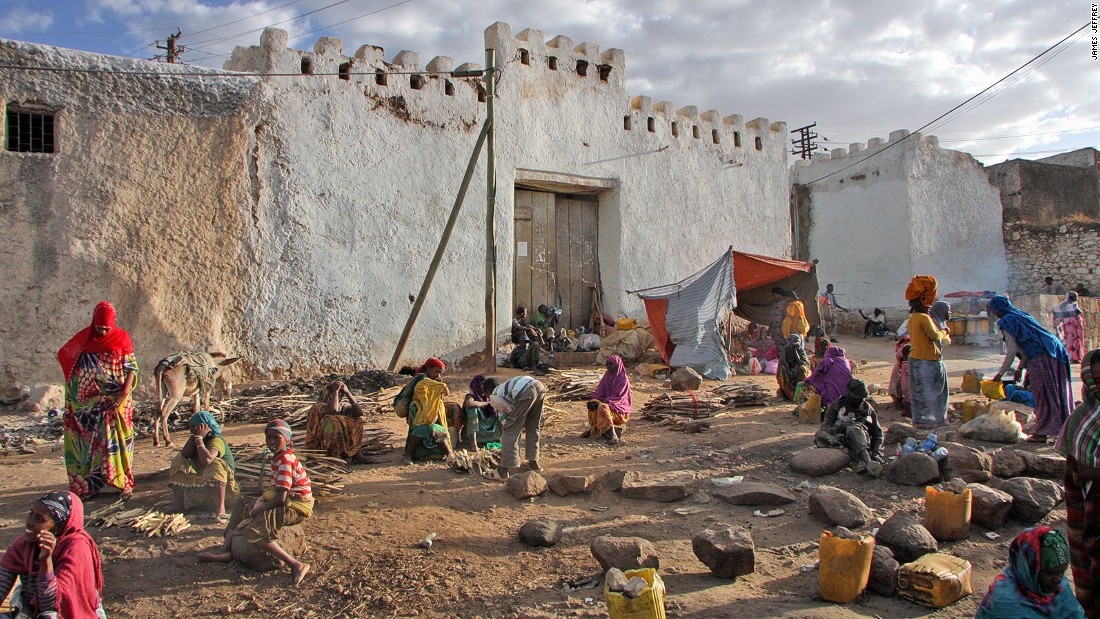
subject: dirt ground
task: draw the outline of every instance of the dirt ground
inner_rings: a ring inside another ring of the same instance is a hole
[[[706,493],[710,477],[734,476],[792,486],[804,481],[786,465],[792,452],[810,446],[815,426],[798,424],[789,404],[734,410],[712,420],[712,429],[700,434],[676,433],[635,416],[622,446],[612,447],[577,438],[585,424],[583,402],[555,403],[543,430],[543,473],[598,474],[615,468],[646,473],[680,471],[696,476],[700,491],[677,504],[632,500],[607,490],[565,497],[550,495],[518,502],[499,483],[452,472],[439,463],[402,466],[396,448],[371,465],[357,466],[346,480],[347,495],[320,500],[314,517],[304,526],[312,546],[305,556],[314,569],[300,588],[291,589],[289,570],[260,575],[233,564],[197,564],[196,552],[218,544],[222,528],[192,517],[195,526],[172,539],[147,539],[126,528],[91,529],[102,554],[106,580],[105,605],[110,617],[175,618],[220,616],[337,618],[364,617],[558,618],[606,616],[601,589],[569,586],[599,577],[599,567],[588,550],[592,539],[605,533],[651,539],[660,554],[669,617],[715,618],[726,617],[972,617],[982,596],[1004,564],[1009,540],[1026,525],[1010,521],[993,542],[975,525],[968,540],[941,545],[941,549],[971,561],[974,594],[952,606],[934,611],[900,599],[868,594],[846,607],[819,598],[816,541],[824,526],[809,516],[805,492],[777,518],[753,517],[754,509],[717,502]],[[20,535],[23,519],[34,498],[66,484],[60,451],[39,450],[39,454],[2,458],[5,474],[0,481],[0,541]],[[691,552],[690,536],[715,522],[750,527],[756,546],[756,572],[732,581],[713,577]],[[902,487],[845,471],[810,482],[838,486],[860,496],[882,521],[897,509],[922,513],[923,488]],[[167,467],[173,452],[142,438],[137,448],[135,504],[152,506],[169,498]],[[852,359],[868,361],[856,377],[886,386],[894,357],[893,341],[847,337],[842,343]],[[561,542],[552,549],[531,549],[517,541],[518,527],[536,516],[550,516],[567,527]],[[994,350],[952,345],[945,353],[953,387],[967,368],[995,369],[1001,359]],[[261,426],[240,424],[225,431],[233,445],[262,442]],[[634,379],[635,409],[664,388],[659,380]],[[465,392],[469,376],[446,376],[455,399]],[[903,417],[884,402],[878,407],[885,428]],[[373,421],[404,436],[403,422],[392,416]],[[1065,511],[1060,506],[1043,523],[1064,527]],[[774,376],[732,378],[775,388]],[[439,536],[429,551],[417,546],[417,541],[433,530]],[[678,516],[673,509],[697,504],[699,513]],[[90,512],[115,499],[108,495],[90,502]],[[1052,447],[1020,444],[1017,448],[1049,451]]]

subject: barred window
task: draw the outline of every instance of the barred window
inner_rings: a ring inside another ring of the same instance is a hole
[[[50,112],[26,110],[15,108],[9,106],[6,113],[6,150],[16,152],[47,153],[55,153],[54,130],[54,114]]]

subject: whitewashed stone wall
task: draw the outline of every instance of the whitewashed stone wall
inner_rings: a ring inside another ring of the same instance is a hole
[[[253,374],[273,376],[383,365],[388,362],[439,237],[485,113],[476,80],[439,75],[388,75],[381,85],[373,72],[447,72],[455,65],[441,56],[423,65],[417,52],[402,51],[387,61],[381,49],[367,45],[345,57],[340,40],[322,37],[311,52],[288,49],[285,31],[267,30],[259,46],[237,49],[225,67],[233,71],[300,74],[306,59],[313,75],[198,79],[82,74],[11,72],[0,73],[0,95],[7,101],[35,100],[59,108],[65,132],[58,155],[0,154],[0,223],[21,240],[4,248],[3,265],[16,273],[14,292],[2,296],[0,360],[6,380],[24,382],[58,380],[53,353],[74,332],[87,324],[93,303],[108,297],[120,307],[120,324],[132,332],[144,367],[180,348],[214,346],[245,355]],[[497,50],[501,78],[497,108],[498,191],[497,195],[498,329],[508,328],[512,282],[513,184],[519,169],[612,180],[616,188],[599,195],[600,261],[609,312],[639,313],[642,304],[622,291],[676,281],[714,260],[729,244],[746,251],[786,256],[790,246],[785,124],[651,101],[625,92],[625,53],[528,30],[513,35],[507,23],[486,30],[486,45]],[[480,163],[453,237],[406,354],[410,361],[437,354],[451,360],[481,348],[484,318],[484,163]],[[3,41],[0,62],[176,72],[169,66]],[[577,75],[578,59],[590,63],[586,76]],[[347,80],[334,75],[349,63]]]
[[[1100,294],[1100,223],[1084,223],[1068,222],[1053,227],[1037,226],[1020,223],[1005,223],[1004,234],[1008,264],[1008,289],[1013,295],[1036,294],[1044,284],[1044,278],[1049,276],[1071,291],[1082,284],[1093,294]]]
[[[1001,209],[998,191],[991,186],[979,163],[967,154],[939,148],[935,137],[911,136],[905,130],[892,132],[888,142],[878,138],[796,164],[790,171],[799,220],[795,226],[805,237],[798,242],[808,253],[804,258],[819,260],[818,273],[820,284],[835,283],[842,305],[853,308],[893,307],[904,306],[904,289],[914,274],[934,274],[943,293],[959,290],[1005,290],[1006,282],[1005,250],[1001,230]],[[843,169],[839,173],[818,182],[811,182]]]

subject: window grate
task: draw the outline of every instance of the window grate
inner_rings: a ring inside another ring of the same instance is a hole
[[[55,153],[54,132],[54,114],[44,112],[33,112],[8,108],[6,119],[7,131],[6,150],[16,152],[47,153]]]

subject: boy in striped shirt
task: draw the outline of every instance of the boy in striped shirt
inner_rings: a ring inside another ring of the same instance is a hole
[[[310,569],[310,565],[299,561],[279,546],[276,541],[278,532],[282,527],[300,524],[312,515],[314,503],[310,481],[304,468],[293,452],[291,440],[291,430],[284,420],[274,420],[265,426],[265,440],[268,448],[273,454],[271,465],[270,488],[248,508],[247,502],[242,498],[234,509],[225,533],[225,543],[222,551],[200,555],[200,561],[228,561],[232,559],[230,540],[240,529],[248,543],[258,546],[291,567],[294,584],[298,586]]]

